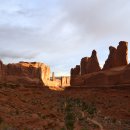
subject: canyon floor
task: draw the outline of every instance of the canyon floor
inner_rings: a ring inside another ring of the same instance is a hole
[[[13,84],[0,84],[0,130],[130,130],[130,87],[118,88],[76,88],[74,87],[65,89],[64,91],[54,91],[50,90],[46,87],[34,86],[28,87],[30,86],[21,86]]]

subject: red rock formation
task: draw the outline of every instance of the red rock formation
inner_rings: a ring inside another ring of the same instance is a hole
[[[121,66],[129,64],[128,63],[128,42],[122,41],[120,41],[118,46],[117,49],[116,62],[117,60],[117,66]]]
[[[107,60],[105,62],[103,69],[104,70],[115,67],[116,65],[116,52],[117,52],[116,48],[115,48],[111,46],[109,48],[110,53]]]
[[[52,81],[53,81],[57,80],[55,79],[55,75],[53,71],[52,74]]]
[[[102,70],[101,69],[99,65],[99,63],[97,57],[97,52],[94,50],[93,49],[91,57],[86,57],[81,59],[81,75],[82,75],[95,72]]]
[[[63,87],[67,86],[70,86],[70,77],[66,76],[62,76],[61,79],[61,86],[65,86]]]
[[[97,57],[97,52],[94,50],[93,49],[91,57],[88,59],[88,62],[86,68],[86,73],[91,73],[100,71],[101,69],[99,65],[99,63]]]
[[[129,85],[130,83],[130,65],[125,66],[117,67],[111,69],[97,72],[88,74],[87,75],[83,75],[78,77],[72,78],[71,82],[71,86],[78,86],[93,87],[109,87],[118,86]]]
[[[128,43],[123,41],[119,42],[119,44],[117,48],[117,49],[113,47],[109,47],[110,53],[107,60],[106,61],[104,65],[103,70],[104,70],[115,67],[123,66],[128,64]]]
[[[29,85],[34,84],[42,84],[46,86],[50,85],[51,87],[52,83],[54,86],[54,83],[52,82],[50,82],[50,67],[42,63],[34,62],[22,62],[14,64],[3,65],[3,64],[4,63],[0,62],[0,82],[10,82],[18,84],[27,84],[25,85],[31,84]]]
[[[71,77],[71,85],[74,86],[86,86],[91,87],[89,86],[99,87],[97,86],[103,87],[108,86],[106,87],[112,86],[126,84],[130,84],[130,65],[128,65],[128,43],[123,41],[121,41],[118,46],[117,49],[111,46],[109,48],[110,53],[107,60],[106,61],[103,68],[103,71],[99,71],[101,70],[97,59],[96,52],[95,50],[93,51],[91,56],[90,58],[86,57],[81,60],[81,76]]]
[[[94,50],[93,49],[91,57],[85,57],[81,59],[81,64],[80,62],[81,65],[79,66],[75,66],[77,67],[73,69],[71,69],[71,79],[70,83],[71,85],[75,85],[75,81],[77,84],[77,81],[79,86],[79,84],[82,85],[84,84],[84,82],[81,78],[81,80],[78,80],[78,77],[80,77],[80,74],[83,75],[96,72],[100,71],[101,69],[99,65],[99,63],[97,57],[97,52]],[[81,66],[81,69],[80,68],[80,66]],[[80,71],[80,70],[81,70],[81,73]]]
[[[2,78],[4,66],[1,60],[0,61],[0,80],[2,80]]]
[[[71,76],[73,77],[79,75],[80,75],[80,66],[78,65],[76,65],[76,67],[71,69]]]
[[[89,58],[90,57],[85,57],[81,59],[81,64],[80,62],[81,70],[81,75],[83,75],[87,73],[86,68]]]

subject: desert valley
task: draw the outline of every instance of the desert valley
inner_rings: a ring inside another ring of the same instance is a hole
[[[18,63],[11,63],[6,65],[0,60],[0,130],[130,130],[130,65],[128,62],[128,42],[121,41],[117,47],[109,46],[109,54],[107,59],[104,65],[101,69],[98,59],[96,50],[93,50],[91,56],[82,58],[80,63],[74,68],[70,69],[70,76],[63,76],[65,75],[59,77],[55,76],[54,71],[51,75],[51,68],[44,63],[36,62],[26,62],[22,61]]]
[[[0,130],[130,130],[130,52],[130,0],[47,0],[0,0]]]

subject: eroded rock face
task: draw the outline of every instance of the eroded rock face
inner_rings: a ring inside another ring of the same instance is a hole
[[[74,77],[80,75],[80,66],[78,65],[76,65],[76,67],[71,69],[71,76]]]
[[[3,82],[10,82],[18,84],[27,84],[25,85],[31,84],[29,85],[34,84],[42,84],[47,86],[48,85],[48,81],[50,81],[50,67],[42,63],[34,62],[22,62],[14,64],[3,65],[2,61],[1,63],[0,61],[0,78],[1,76],[0,81]]]
[[[86,57],[81,59],[81,75],[82,75],[86,74],[100,71],[101,69],[99,65],[98,59],[97,56],[97,52],[94,50],[93,49],[91,57]]]
[[[67,86],[70,86],[70,77],[68,76],[62,76],[61,79],[61,86],[65,86],[63,87]]]
[[[103,69],[104,70],[109,69],[115,67],[123,66],[128,64],[128,43],[123,41],[122,41],[120,42],[119,43],[119,44],[117,48],[117,49],[111,46],[109,48],[110,53],[109,54],[108,58],[105,63]]]
[[[129,64],[128,63],[128,42],[122,41],[120,42],[119,43],[119,44],[117,48],[117,53],[116,57],[117,61],[117,66],[121,66]]]
[[[96,52],[97,51],[93,50],[91,57],[88,57],[82,58],[81,63],[81,75],[75,77],[71,77],[71,85],[74,86],[86,86],[91,87],[89,86],[99,87],[97,86],[103,87],[108,86],[106,87],[112,86],[119,85],[117,86],[124,84],[130,84],[130,65],[128,65],[128,43],[124,41],[120,41],[118,46],[117,49],[114,47],[110,46],[109,49],[110,53],[107,60],[106,61],[102,70],[104,71],[100,71],[101,69],[99,65],[97,57]]]
[[[122,87],[124,85],[129,85],[130,83],[130,65],[126,65],[128,66],[115,67],[111,69],[97,72],[88,74],[87,75],[83,75],[72,79],[71,83],[73,83],[70,85],[74,86],[78,86],[93,87],[113,87],[117,86],[118,88],[118,86]]]
[[[0,80],[2,80],[2,76],[4,73],[4,66],[2,61],[0,59]]]
[[[88,62],[86,68],[86,73],[91,73],[100,71],[101,69],[99,65],[98,59],[97,56],[97,52],[94,50],[93,49],[91,57],[88,59]]]
[[[81,59],[80,66],[77,66],[73,69],[71,69],[71,79],[70,84],[72,85],[76,85],[78,82],[78,85],[82,85],[84,84],[84,80],[80,79],[80,75],[81,76],[91,73],[97,72],[101,70],[101,68],[100,68],[97,56],[97,52],[94,50],[93,49],[91,57],[85,57]],[[81,66],[81,70],[80,68]]]
[[[116,65],[116,57],[117,49],[111,46],[109,48],[110,53],[109,51],[109,55],[107,60],[106,60],[104,65],[103,70],[115,67]]]
[[[83,75],[87,73],[86,67],[90,58],[91,57],[85,57],[81,59],[81,64],[80,62],[81,70],[81,75]]]

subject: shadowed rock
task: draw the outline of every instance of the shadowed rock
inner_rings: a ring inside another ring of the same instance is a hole
[[[80,75],[80,66],[78,65],[76,65],[76,67],[71,69],[71,76],[73,77],[79,75]]]
[[[97,52],[94,50],[93,49],[91,57],[88,59],[88,63],[86,67],[86,73],[91,73],[100,71],[101,69],[99,65],[98,59],[97,56]]]
[[[121,66],[129,64],[128,63],[128,42],[122,41],[120,42],[119,43],[119,44],[117,48],[117,53],[116,57],[117,61],[116,60],[117,66]]]
[[[82,75],[95,72],[102,70],[101,69],[99,65],[98,59],[97,56],[97,52],[94,50],[93,49],[91,57],[86,57],[81,59],[81,75]]]
[[[116,65],[116,55],[117,51],[116,48],[115,48],[111,46],[109,48],[110,53],[109,51],[109,55],[107,60],[106,60],[104,65],[103,70],[115,67]]]
[[[109,48],[110,53],[107,60],[106,61],[103,67],[103,71],[104,70],[115,67],[123,66],[128,64],[128,43],[124,41],[120,41],[122,42],[119,42],[119,44],[117,48],[117,49],[111,46]]]
[[[83,75],[87,73],[86,67],[88,63],[88,61],[90,57],[85,57],[81,59],[81,64],[80,62],[81,68],[81,75]]]

